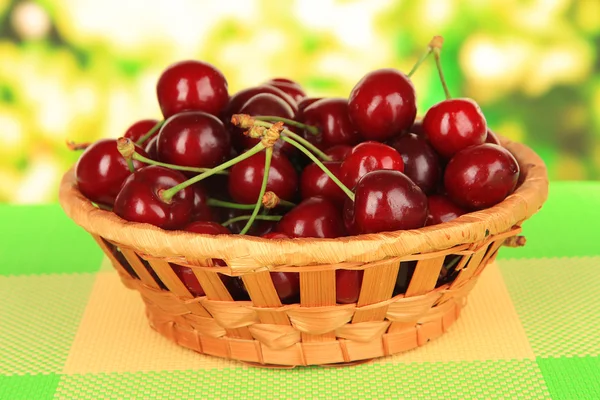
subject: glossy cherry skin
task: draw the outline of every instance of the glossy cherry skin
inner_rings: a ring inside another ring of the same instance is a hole
[[[441,167],[438,155],[425,138],[413,133],[408,133],[395,138],[391,141],[390,145],[398,151],[402,157],[404,164],[404,172],[412,181],[418,185],[425,194],[430,194],[434,192],[439,185],[442,173]]]
[[[444,177],[444,185],[449,198],[458,205],[471,210],[476,210],[490,207],[504,200],[516,187],[519,176],[520,168],[514,156],[507,150],[500,146],[492,144],[483,144],[469,147],[456,154],[447,165]]]
[[[208,197],[201,183],[197,183],[192,185],[193,191],[193,205],[192,214],[190,218],[191,221],[213,221],[213,218],[211,210],[207,203]]]
[[[326,149],[335,145],[354,145],[360,141],[360,135],[351,122],[348,116],[348,103],[346,99],[336,98],[326,98],[315,102],[306,108],[303,113],[302,120],[305,124],[317,127],[321,131],[317,136],[305,131],[303,135],[308,140],[322,149]]]
[[[294,119],[294,112],[290,106],[280,98],[270,93],[260,93],[249,99],[240,109],[238,113],[247,114],[253,116],[275,116],[290,119]],[[259,143],[260,139],[251,138],[243,134],[245,130],[235,127],[232,131],[234,134],[234,142],[239,150],[249,149]],[[295,149],[292,146],[280,140],[274,146],[274,150],[283,150],[289,153]]]
[[[170,264],[172,269],[186,287],[194,297],[198,297],[205,296],[205,292],[193,272],[191,268],[183,266],[176,264]]]
[[[442,195],[433,195],[428,197],[428,214],[425,225],[429,226],[451,221],[468,212],[467,211],[456,205],[447,197]]]
[[[249,230],[246,234],[250,236],[262,236],[271,232],[276,228],[277,221],[273,221],[255,220]],[[253,210],[244,210],[223,208],[219,208],[218,210],[220,218],[220,222],[224,222],[236,217],[244,215],[250,215]],[[234,234],[239,234],[245,226],[247,222],[245,219],[228,225],[228,229]]]
[[[297,106],[298,110],[297,110],[295,119],[298,120],[302,120],[304,110],[309,106],[317,101],[318,101],[322,99],[322,97],[305,97],[297,103]]]
[[[124,158],[117,149],[117,142],[113,139],[102,139],[90,145],[81,155],[75,166],[75,174],[78,188],[83,195],[93,202],[109,206],[112,206],[126,178],[131,174]],[[148,154],[136,144],[135,151],[145,156]],[[134,160],[134,167],[138,169],[146,165]]]
[[[152,119],[146,119],[138,121],[129,127],[123,136],[129,139],[135,143],[142,137],[148,133],[159,121]],[[155,137],[158,133],[158,130],[150,137],[151,138]]]
[[[158,160],[158,151],[157,146],[158,140],[158,136],[154,136],[146,142],[145,149],[146,152],[149,158],[153,160]]]
[[[307,198],[315,196],[322,196],[335,203],[342,206],[347,196],[343,191],[318,165],[313,163],[304,168],[300,180],[300,190],[302,198]],[[339,179],[341,162],[324,162],[323,164]]]
[[[186,177],[180,172],[162,167],[150,165],[140,169],[128,177],[115,201],[114,212],[122,218],[128,221],[151,224],[164,229],[180,229],[189,222],[192,213],[193,203],[193,189],[188,187],[178,192],[169,202],[165,202],[160,196],[161,192],[185,181]]]
[[[291,237],[330,238],[345,236],[345,230],[340,208],[324,197],[317,196],[306,199],[288,212],[279,222],[276,230]]]
[[[416,115],[415,90],[409,78],[401,72],[394,69],[379,69],[369,73],[362,78],[352,90],[348,102],[350,119],[358,130],[364,139],[369,140],[383,141],[397,135],[413,125]]]
[[[224,162],[230,154],[231,141],[230,134],[219,119],[205,112],[193,111],[177,114],[168,119],[162,127],[158,136],[157,150],[160,161],[183,166],[211,168]]]
[[[331,157],[332,161],[343,161],[352,153],[353,147],[348,145],[337,145],[329,148],[325,150],[325,154],[330,157]]]
[[[231,234],[232,232],[227,228],[215,222],[209,221],[194,221],[185,226],[184,230],[187,231],[202,234],[216,235],[223,234]]]
[[[413,124],[408,130],[408,133],[413,133],[419,136],[425,136],[425,133],[423,129],[422,120],[416,120]]]
[[[271,232],[261,235],[262,238],[269,239],[289,239],[291,238],[287,235],[283,233],[279,232]]]
[[[193,60],[186,60],[171,65],[163,71],[157,83],[157,96],[159,104],[165,119],[184,111],[202,111],[214,115],[219,115],[228,104],[229,98],[227,81],[222,73],[209,63]]]
[[[306,93],[298,83],[294,81],[284,78],[274,78],[264,83],[270,85],[276,87],[284,92],[294,99],[295,102],[297,103],[306,97]]]
[[[298,109],[295,100],[287,94],[274,86],[264,84],[258,86],[245,89],[238,92],[234,95],[231,98],[225,112],[225,118],[230,119],[233,114],[240,113],[240,110],[248,100],[258,94],[265,93],[273,94],[286,102],[292,109],[295,115]]]
[[[340,167],[340,180],[350,189],[354,188],[362,176],[369,172],[377,170],[394,170],[404,172],[404,162],[401,155],[393,148],[387,145],[381,143],[369,141],[361,143],[354,147],[351,154],[343,161]]]
[[[487,127],[485,118],[478,105],[471,99],[458,98],[445,100],[431,107],[426,113],[423,119],[423,129],[429,141],[433,147],[438,153],[447,158],[451,157],[459,151],[469,146],[476,145],[484,143],[487,135]]]
[[[379,170],[368,173],[361,178],[356,187],[355,192],[354,210],[353,215],[345,216],[353,219],[351,225],[355,227],[356,231],[361,234],[420,228],[424,226],[428,212],[426,196],[417,185],[401,172],[390,170]]]
[[[262,184],[264,174],[265,150],[234,165],[230,170],[228,182],[230,195],[236,202],[245,204],[256,203]],[[279,153],[273,153],[267,183],[266,191],[272,191],[283,200],[292,200],[295,196],[298,184],[298,176],[293,166],[290,161]]]
[[[364,273],[362,270],[336,270],[336,302],[340,304],[352,304],[357,302],[359,297]]]
[[[501,145],[501,143],[498,137],[494,132],[489,129],[488,128],[487,133],[485,143],[489,143],[499,145]]]

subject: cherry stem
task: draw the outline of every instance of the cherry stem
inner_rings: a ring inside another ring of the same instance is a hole
[[[261,142],[247,151],[232,159],[190,179],[162,192],[160,196],[162,200],[168,203],[178,192],[202,180],[228,168],[246,159],[251,157],[267,147]]]
[[[67,148],[72,151],[84,150],[92,144],[88,142],[82,143],[77,143],[71,140],[67,140],[66,143]]]
[[[143,145],[155,132],[161,128],[165,121],[164,120],[156,123],[144,136],[140,137],[136,143],[138,145]]]
[[[275,116],[254,116],[255,120],[270,122],[283,122],[287,125],[292,126],[306,130],[313,135],[318,135],[320,132],[319,128],[315,126],[309,125],[293,120],[286,118]]]
[[[207,199],[207,205],[214,207],[228,208],[244,210],[251,210],[255,208],[255,204],[243,204],[224,201],[212,198]],[[285,200],[279,199],[279,205],[292,208],[297,205],[293,203]]]
[[[433,50],[435,60],[440,80],[442,84],[445,93],[446,99],[450,99],[452,98],[447,85],[442,69],[440,57],[441,49],[436,47]]]
[[[353,202],[355,198],[354,193],[337,178],[320,160],[303,146],[299,143],[289,137],[282,137],[282,140],[292,145],[298,149],[306,155],[326,173],[345,193]]]
[[[270,169],[271,161],[273,153],[273,148],[269,146],[266,150],[266,154],[263,173],[263,178],[258,198],[250,218],[244,227],[239,234],[243,235],[247,233],[251,227],[257,215],[263,204],[262,203],[263,196],[264,196],[266,191]]]
[[[411,70],[406,76],[411,77],[417,70],[420,66],[429,56],[433,51],[433,47],[429,46],[426,52],[422,54],[421,58],[415,63]]]
[[[230,225],[236,222],[247,220],[251,219],[251,215],[242,215],[244,216],[240,216],[232,218],[222,223],[221,225],[226,226]],[[253,218],[256,220],[274,221],[278,221],[282,219],[282,216],[266,215],[257,215]]]
[[[133,162],[133,155],[135,152],[135,148],[133,143],[130,139],[123,137],[117,138],[117,149],[121,154],[125,160],[129,169],[131,173],[135,172],[135,168]]]
[[[282,137],[287,136],[302,144],[304,147],[309,149],[321,159],[324,161],[331,161],[332,159],[314,145],[299,135],[285,128],[281,133]],[[264,121],[256,120],[254,123],[255,126],[260,126],[269,128],[274,124]]]
[[[202,173],[206,172],[211,170],[208,168],[202,168],[182,166],[178,165],[159,162],[145,157],[137,152],[133,154],[133,159],[147,164],[160,166],[163,167],[175,170]],[[226,175],[229,173],[226,171],[221,171],[216,174]]]

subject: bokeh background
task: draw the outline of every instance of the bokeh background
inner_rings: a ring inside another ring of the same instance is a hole
[[[163,68],[178,60],[196,58],[211,62],[225,73],[231,93],[273,77],[289,77],[301,83],[310,95],[346,97],[355,83],[368,71],[383,67],[394,67],[407,72],[436,33],[445,37],[442,61],[453,96],[470,96],[479,102],[492,129],[504,135],[532,146],[547,162],[552,180],[600,178],[600,0],[382,0],[352,1],[316,0],[312,1],[246,0],[241,1],[161,0],[0,0],[0,202],[33,203],[56,201],[59,178],[79,156],[65,149],[65,139],[84,142],[104,137],[118,137],[137,119],[161,116],[155,97],[155,83]],[[414,76],[420,113],[444,98],[432,58]]]

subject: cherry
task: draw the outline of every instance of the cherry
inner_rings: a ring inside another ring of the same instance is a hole
[[[322,196],[335,203],[335,204],[342,205],[347,197],[343,190],[316,164],[313,163],[304,168],[300,180],[300,190],[302,198],[307,198],[315,196]],[[323,164],[339,179],[341,162],[324,162]]]
[[[356,303],[358,300],[361,288],[364,271],[360,270],[336,270],[336,302],[340,304],[349,304]]]
[[[102,139],[90,145],[81,155],[75,166],[75,174],[78,187],[81,193],[93,202],[109,206],[112,206],[125,180],[131,173],[125,160],[117,148],[117,141],[114,139]],[[137,145],[135,147],[136,152],[146,156],[146,152]],[[144,164],[134,160],[133,163],[136,169],[142,168]]]
[[[489,129],[487,129],[487,133],[485,143],[489,143],[499,145],[501,145],[501,143],[497,135]]]
[[[283,233],[279,232],[271,232],[261,235],[262,238],[269,239],[287,239],[291,238],[287,235]]]
[[[394,69],[381,69],[370,72],[362,78],[352,90],[348,101],[349,117],[364,139],[383,141],[397,135],[413,125],[416,115],[416,97],[414,88],[409,78],[401,72]]]
[[[369,172],[377,170],[396,170],[402,172],[404,171],[404,163],[401,155],[392,147],[377,142],[367,141],[359,144],[353,148],[352,152],[342,163],[340,169],[340,179],[345,185],[351,189],[356,185],[360,178]]]
[[[279,221],[277,231],[292,237],[333,238],[345,236],[344,223],[339,208],[334,203],[323,197],[318,196],[308,198],[292,209]]]
[[[220,120],[214,116],[201,111],[193,111],[177,114],[168,119],[162,127],[158,136],[157,148],[160,161],[183,166],[211,168],[225,161],[230,154],[230,135]]]
[[[161,192],[185,181],[187,177],[178,171],[158,166],[149,165],[138,170],[126,179],[115,201],[114,212],[122,218],[128,221],[147,223],[166,229],[178,229],[184,226],[189,220],[192,213],[194,195],[191,187],[180,190],[168,203],[161,198]]]
[[[429,141],[436,151],[443,156],[449,158],[466,147],[484,143],[487,135],[487,128],[485,118],[478,105],[472,99],[447,99],[431,107],[427,112],[423,120],[423,129]]]
[[[428,214],[425,225],[429,226],[451,221],[466,213],[467,212],[453,203],[446,196],[440,195],[433,195],[428,197]]]
[[[297,103],[297,106],[298,110],[297,110],[295,119],[298,120],[302,120],[303,113],[306,108],[315,102],[320,100],[324,98],[320,97],[305,97]]]
[[[149,158],[153,160],[158,160],[158,151],[157,146],[158,140],[158,136],[154,136],[149,140],[148,141],[145,147],[145,150]]]
[[[330,157],[332,161],[343,161],[352,153],[353,147],[348,145],[337,145],[331,147],[325,151],[325,154]]]
[[[264,150],[234,165],[230,170],[228,182],[230,195],[236,202],[244,204],[249,204],[257,202],[261,187],[264,174],[264,165],[266,156]],[[283,200],[292,200],[296,193],[298,182],[297,174],[293,166],[290,161],[279,153],[275,152],[272,157],[267,184],[266,191],[272,191]]]
[[[413,133],[419,136],[425,137],[425,133],[423,130],[422,120],[418,120],[414,122],[414,123],[410,128],[407,133]]]
[[[346,99],[336,98],[327,98],[314,102],[303,110],[302,122],[308,125],[315,126],[320,129],[320,134],[314,135],[304,130],[304,137],[320,148],[325,149],[337,145],[354,145],[360,141],[360,136],[350,121],[348,114],[348,103]]]
[[[255,220],[249,230],[246,234],[252,236],[261,236],[268,234],[276,228],[277,221]],[[236,217],[250,214],[252,210],[243,210],[231,208],[220,208],[220,219],[222,223]],[[246,220],[232,223],[227,226],[231,232],[235,234],[239,234],[245,226],[247,222]]]
[[[380,170],[367,173],[361,178],[356,187],[353,214],[343,216],[352,220],[347,222],[360,234],[420,228],[424,226],[427,215],[427,198],[420,188],[405,175],[399,171],[387,170]]]
[[[225,234],[231,234],[232,232],[227,228],[215,222],[209,221],[194,221],[185,226],[184,230],[187,231],[202,234],[214,235]]]
[[[205,62],[193,60],[187,60],[170,65],[161,75],[157,84],[157,95],[159,104],[165,119],[183,111],[202,111],[214,115],[219,115],[229,102],[228,84],[223,74],[212,65]]]
[[[191,268],[183,266],[176,264],[170,264],[172,269],[186,287],[194,297],[198,297],[205,296],[205,292],[193,272]]]
[[[404,164],[404,173],[416,183],[426,195],[434,192],[438,186],[441,178],[441,168],[438,156],[426,139],[413,133],[407,133],[392,140],[390,145],[398,151],[402,157]]]
[[[232,115],[240,113],[240,110],[248,100],[258,94],[267,93],[275,95],[283,100],[291,107],[295,115],[298,110],[295,100],[290,96],[281,90],[273,86],[264,84],[254,87],[245,89],[238,92],[234,95],[231,98],[224,114],[228,122]]]
[[[284,304],[288,304],[297,302],[300,292],[300,282],[299,273],[289,272],[270,272],[271,279],[279,297]]]
[[[159,121],[152,119],[146,119],[138,121],[129,127],[123,136],[129,139],[135,143],[141,138],[149,132]],[[154,137],[158,134],[158,131],[148,138],[150,139]]]
[[[284,92],[294,99],[295,102],[297,103],[306,97],[306,94],[302,88],[299,84],[291,80],[284,78],[275,78],[265,82],[265,84],[276,87]]]
[[[509,151],[500,146],[493,144],[482,144],[469,147],[456,154],[447,165],[444,177],[444,185],[450,199],[458,205],[470,209],[476,210],[490,207],[504,200],[516,188],[520,170],[517,161]]]
[[[193,193],[193,206],[191,218],[190,217],[191,221],[212,221],[213,219],[212,213],[210,208],[207,203],[208,199],[206,193],[204,189],[200,183],[195,183],[197,184],[192,185]]]

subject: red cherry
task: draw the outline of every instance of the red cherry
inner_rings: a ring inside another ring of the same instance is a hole
[[[262,236],[269,233],[275,229],[278,221],[255,220],[249,230],[246,234],[250,236]],[[224,222],[239,216],[251,214],[252,210],[242,210],[236,209],[220,208],[220,221]],[[234,234],[239,234],[246,225],[247,221],[243,220],[228,225],[229,230]]]
[[[352,304],[357,302],[358,300],[361,288],[364,270],[336,270],[336,302],[340,304]]]
[[[488,143],[499,145],[501,145],[501,143],[497,135],[489,129],[487,129],[487,133],[485,142]]]
[[[312,197],[302,201],[301,203],[289,211],[280,221],[276,231],[286,234],[291,237],[333,238],[345,236],[344,225],[340,210],[335,204],[323,197]]]
[[[90,200],[96,203],[112,206],[126,178],[131,174],[125,160],[117,148],[117,141],[114,139],[102,139],[90,145],[81,155],[75,166],[75,174],[78,187],[81,193]],[[146,152],[137,145],[135,147],[136,152],[146,156]],[[134,160],[134,166],[137,170],[145,165]]]
[[[392,147],[376,142],[363,142],[354,147],[351,154],[342,162],[340,169],[340,179],[348,188],[352,189],[357,183],[362,176],[369,172],[377,170],[394,170],[404,172],[404,163],[401,155]]]
[[[468,209],[482,209],[490,207],[504,200],[516,188],[520,170],[517,161],[509,151],[500,146],[492,144],[482,144],[469,147],[456,154],[447,165],[444,177],[444,185],[450,199],[457,204]]]
[[[425,137],[425,133],[423,130],[422,120],[417,120],[419,121],[415,121],[413,125],[409,128],[408,133],[413,133],[419,136],[424,137]]]
[[[325,153],[328,156],[332,158],[332,161],[343,161],[352,153],[353,147],[348,145],[336,145],[338,146],[333,146],[326,150]]]
[[[269,239],[287,239],[291,238],[287,235],[283,233],[277,232],[271,232],[261,235],[262,238]]]
[[[162,127],[158,136],[157,148],[160,161],[183,166],[211,168],[225,161],[230,153],[230,135],[220,120],[212,115],[202,112],[196,111],[177,114],[168,119]]]
[[[157,95],[159,104],[165,119],[183,111],[202,111],[214,115],[219,115],[229,102],[228,84],[223,74],[212,65],[201,61],[189,60],[173,64],[166,69],[159,78],[157,85]]]
[[[198,297],[205,296],[205,292],[193,272],[191,268],[183,266],[176,264],[170,264],[172,269],[186,287],[194,297]]]
[[[284,78],[274,78],[264,83],[270,85],[276,87],[284,92],[294,99],[295,102],[297,103],[306,97],[306,94],[302,88],[299,84],[291,80]]]
[[[449,158],[461,150],[469,146],[485,143],[487,132],[486,120],[478,105],[470,99],[447,99],[431,107],[427,112],[423,120],[423,129],[428,139],[435,150],[443,156]]]
[[[263,151],[244,160],[234,165],[230,170],[228,182],[230,195],[236,202],[245,204],[256,203],[261,187],[264,174],[264,164],[266,156],[264,151]],[[272,191],[283,200],[292,200],[296,192],[298,184],[298,179],[296,171],[290,161],[279,153],[274,153],[271,161],[266,190]]]
[[[319,135],[314,135],[309,132],[304,131],[304,137],[319,147],[325,149],[335,145],[354,145],[360,141],[360,136],[350,121],[348,114],[348,103],[346,99],[336,98],[326,98],[315,102],[307,107],[303,113],[303,122],[308,125],[315,126],[320,129]]]
[[[142,137],[148,133],[159,121],[152,119],[146,119],[138,121],[129,127],[123,136],[129,139],[135,143]],[[156,131],[150,138],[154,137],[159,133]]]
[[[420,188],[405,175],[399,171],[387,170],[379,170],[368,173],[361,178],[356,187],[355,192],[354,210],[353,215],[345,216],[353,218],[350,223],[360,234],[420,228],[424,226],[427,215],[427,198]]]
[[[323,98],[319,97],[305,97],[297,103],[297,106],[298,110],[297,110],[295,119],[298,120],[302,120],[303,113],[306,108],[317,101],[321,100]]]
[[[379,69],[371,72],[364,76],[352,90],[348,102],[350,119],[361,134],[367,140],[376,140],[383,141],[397,135],[413,125],[416,115],[415,90],[409,78],[403,73],[393,69]]]
[[[446,196],[438,195],[433,195],[428,197],[428,214],[425,225],[429,226],[451,221],[466,213],[467,212],[453,203]]]
[[[150,165],[138,170],[126,179],[115,201],[114,212],[122,218],[128,221],[147,223],[166,229],[178,229],[184,226],[189,220],[192,213],[194,195],[191,186],[181,190],[168,202],[164,201],[160,196],[161,192],[186,181],[186,177],[178,171],[169,169],[163,167]]]
[[[299,297],[300,291],[300,284],[299,273],[287,272],[270,272],[270,275],[275,288],[280,299],[285,304],[295,303]]]
[[[210,208],[207,203],[208,199],[206,193],[204,189],[200,183],[195,183],[197,184],[192,185],[193,191],[193,206],[191,218],[190,217],[191,221],[212,221],[213,217]]]
[[[157,151],[158,136],[154,136],[146,143],[145,148],[145,150],[149,158],[153,160],[158,160],[158,149]]]
[[[300,180],[300,189],[302,198],[307,198],[315,196],[322,196],[335,203],[342,206],[347,196],[343,191],[318,165],[313,163],[304,168]],[[339,179],[341,162],[324,162],[323,164]]]
[[[228,229],[220,224],[210,221],[195,221],[189,224],[183,229],[186,231],[202,234],[214,235],[225,234],[231,234],[232,232]]]
[[[295,114],[298,111],[296,103],[294,99],[281,90],[273,86],[265,84],[245,89],[238,92],[234,95],[231,98],[224,114],[228,121],[228,123],[232,115],[240,113],[240,110],[248,100],[258,94],[267,93],[275,95],[283,100],[291,107]]]
[[[438,186],[441,179],[441,168],[438,155],[425,138],[419,136],[413,133],[408,133],[393,139],[390,145],[398,151],[402,157],[404,164],[404,173],[419,186],[424,193],[429,194],[434,192]]]

